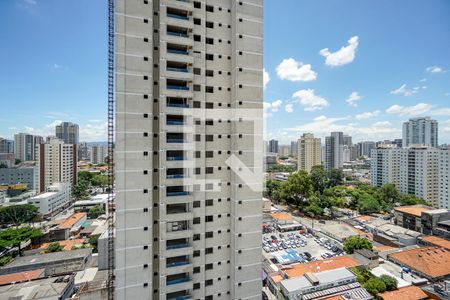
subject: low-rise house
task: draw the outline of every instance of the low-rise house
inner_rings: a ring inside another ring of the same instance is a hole
[[[426,246],[432,246],[441,247],[445,249],[450,251],[450,241],[436,236],[423,236],[419,238],[419,244]]]
[[[59,223],[55,227],[50,229],[45,238],[46,240],[51,241],[67,240],[70,236],[72,234],[78,233],[81,229],[82,225],[86,222],[87,218],[87,214],[83,212],[79,212],[73,214],[61,222]]]
[[[422,277],[426,278],[431,281],[434,282],[445,279],[450,278],[450,251],[439,247],[423,247],[419,248],[387,254],[387,258],[395,263],[408,268]]]
[[[74,291],[74,275],[68,275],[61,277],[54,277],[30,281],[14,284],[2,286],[0,288],[0,299],[29,300],[43,300],[41,299],[51,300],[70,299]]]
[[[281,288],[281,292],[286,299],[291,300],[299,300],[324,299],[328,297],[340,295],[352,291],[356,290],[363,296],[359,299],[372,299],[372,296],[368,292],[361,288],[360,284],[356,280],[356,275],[345,268],[336,269],[314,273],[307,273],[302,276],[289,279],[282,280],[280,284]]]
[[[379,297],[384,300],[422,300],[429,299],[427,294],[420,288],[416,286],[411,285],[411,286],[404,287],[393,291],[387,291],[383,293],[379,294]]]
[[[45,269],[41,268],[43,269],[38,269],[30,271],[24,272],[14,273],[0,276],[0,286],[4,285],[15,284],[23,282],[37,279],[45,277]]]
[[[44,268],[46,276],[51,276],[69,274],[78,271],[83,270],[90,261],[92,254],[92,249],[78,249],[80,250],[63,251],[44,254],[25,256],[15,258],[12,262],[7,265],[0,268],[0,275],[3,275],[40,269]]]

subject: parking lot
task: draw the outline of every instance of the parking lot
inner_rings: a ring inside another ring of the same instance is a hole
[[[263,239],[262,243],[263,251],[263,255],[268,259],[273,261],[274,256],[283,256],[286,252],[286,250],[291,253],[290,249],[294,250],[300,255],[299,262],[305,262],[329,258],[338,255],[343,255],[342,251],[338,249],[334,243],[326,239],[315,237],[313,235],[300,231],[284,232],[282,233],[278,232],[269,226],[272,232],[263,233]]]

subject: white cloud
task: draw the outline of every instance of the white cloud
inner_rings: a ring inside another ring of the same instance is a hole
[[[329,66],[339,66],[351,63],[355,59],[355,55],[359,42],[359,36],[352,36],[348,41],[348,45],[343,47],[335,52],[330,52],[328,48],[325,48],[319,51],[319,54],[326,58],[325,64]]]
[[[273,112],[277,112],[279,108],[280,108],[282,104],[282,100],[276,100],[272,102],[264,102],[264,109],[267,110],[271,110]]]
[[[414,116],[422,114],[424,114],[430,111],[432,107],[432,105],[425,103],[419,103],[413,106],[401,106],[396,104],[386,109],[386,113],[391,114],[405,115]]]
[[[415,87],[411,89],[407,89],[405,83],[398,88],[394,90],[391,91],[390,94],[394,94],[395,95],[399,94],[405,96],[411,96],[414,94],[418,93],[419,87]]]
[[[328,101],[324,98],[316,95],[315,94],[313,89],[309,89],[305,90],[300,90],[296,92],[293,94],[293,98],[303,106],[305,111],[311,111],[320,110],[324,108],[329,105]]]
[[[434,74],[439,73],[441,73],[445,72],[443,68],[438,66],[431,66],[426,68],[426,72],[432,73]]]
[[[355,118],[359,120],[364,120],[374,117],[378,116],[380,112],[379,110],[375,110],[377,111],[370,112],[366,112],[356,115]]]
[[[270,76],[268,72],[264,69],[263,70],[263,85],[264,89],[265,89],[270,80]]]
[[[421,78],[423,79],[419,80],[419,82],[424,82],[428,80],[425,78]]]
[[[276,69],[278,77],[283,80],[296,81],[314,81],[317,77],[317,73],[312,70],[310,64],[305,64],[292,58],[288,58],[283,60],[277,67]]]
[[[353,136],[355,140],[375,140],[395,138],[401,134],[401,130],[392,127],[390,123],[381,121],[365,127],[355,123],[345,123],[344,121],[349,119],[347,117],[335,118],[330,118],[323,115],[317,117],[311,122],[302,124],[296,127],[282,129],[288,131],[293,131],[299,134],[306,132],[312,132],[317,136],[322,138],[329,135],[333,131],[341,131],[349,134]]]
[[[289,103],[285,105],[285,111],[289,113],[292,113],[294,111],[293,106],[293,104]]]
[[[61,65],[54,63],[53,67],[54,69],[58,69],[62,67]]]
[[[348,98],[347,97],[346,102],[349,106],[353,106],[356,107],[358,102],[361,98],[361,96],[357,93],[359,92],[352,92]]]
[[[29,5],[37,5],[37,1],[35,0],[24,0],[22,1]]]

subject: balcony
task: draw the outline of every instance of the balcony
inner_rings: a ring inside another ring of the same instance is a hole
[[[180,266],[184,266],[190,264],[189,257],[190,256],[180,256],[176,257],[166,258],[166,268],[171,268]]]
[[[186,123],[183,115],[167,115],[166,118],[166,125],[185,125]]]
[[[182,108],[189,108],[189,103],[187,98],[169,97],[167,97],[166,100],[166,105],[167,107]]]
[[[189,55],[188,46],[182,45],[180,45],[168,43],[167,46],[167,53],[185,55]]]
[[[183,290],[185,291],[181,291],[172,293],[168,293],[166,297],[167,300],[184,300],[191,299],[193,298],[189,295],[189,291],[187,290]]]
[[[167,17],[172,18],[174,18],[182,20],[189,20],[188,12],[183,10],[171,8],[172,7],[167,7]]]
[[[185,142],[185,138],[183,133],[167,133],[166,136],[166,142],[169,143],[177,143],[175,144],[183,143]]]
[[[167,79],[166,84],[167,89],[170,90],[176,90],[185,91],[189,91],[189,86],[187,81],[183,80]]]
[[[176,214],[185,213],[189,212],[189,208],[188,204],[182,203],[178,204],[168,204],[166,207],[166,213],[169,214]]]
[[[182,274],[170,275],[166,277],[166,285],[171,285],[183,283],[187,282],[191,280],[188,273],[184,273]]]
[[[166,190],[166,195],[167,197],[180,196],[185,196],[190,194],[190,192],[186,190],[184,186],[168,186]]]
[[[187,239],[176,239],[174,240],[167,240],[166,243],[166,250],[172,250],[186,248],[190,247],[189,240]]]
[[[168,25],[167,26],[167,30],[166,28],[167,35],[172,36],[180,37],[185,38],[189,38],[189,30],[186,28],[176,26]]]
[[[185,154],[184,151],[178,151],[170,150],[166,152],[166,160],[169,161],[181,161],[186,160]]]
[[[187,174],[186,174],[184,169],[182,168],[168,168],[166,172],[166,178],[169,179],[178,179],[187,177]]]

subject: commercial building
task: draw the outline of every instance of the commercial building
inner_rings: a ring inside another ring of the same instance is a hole
[[[402,266],[406,266],[419,276],[424,277],[433,282],[442,280],[450,277],[450,268],[448,267],[450,264],[450,251],[443,248],[435,247],[420,247],[422,248],[413,249],[392,253],[387,255],[388,259]]]
[[[449,173],[449,167],[447,163],[450,150],[444,150],[418,145],[407,148],[400,148],[390,145],[382,145],[372,151],[371,170],[373,186],[380,186],[386,183],[393,183],[403,195],[411,194],[424,199],[431,203],[434,207],[445,208],[449,207],[450,199],[448,188],[450,178]]]
[[[46,192],[40,194],[30,198],[27,200],[29,204],[33,204],[39,208],[39,213],[43,215],[44,217],[51,216],[65,208],[69,206],[71,198],[71,186],[67,183],[56,183],[56,182],[46,188]]]
[[[47,187],[56,182],[69,183],[71,188],[76,184],[77,176],[77,146],[72,144],[66,144],[58,139],[52,139],[49,143],[41,144],[36,147],[36,153],[37,157],[36,164],[36,189],[39,193],[45,191]]]
[[[412,205],[410,206],[406,206],[398,207],[394,208],[394,215],[395,219],[394,220],[396,224],[402,227],[419,232],[423,231],[422,230],[422,221],[421,217],[423,212],[429,211],[434,208],[428,206],[422,205]]]
[[[116,190],[115,282],[116,299],[261,299],[261,252],[262,188],[263,48],[263,4],[262,0],[248,1],[175,1],[171,0],[151,1],[133,1],[117,0],[116,5],[116,130],[115,166]],[[250,168],[251,176],[242,180],[246,166]],[[238,159],[242,162],[237,168],[228,165]]]
[[[417,118],[413,118],[408,121],[403,123],[403,139],[402,146],[407,147],[418,144],[426,145],[437,148],[438,146],[438,121],[434,120],[429,117],[421,117]]]
[[[328,170],[335,169],[339,169],[343,167],[343,163],[344,137],[343,132],[332,132],[330,136],[325,137],[325,168]],[[346,141],[348,144],[348,137]]]
[[[90,162],[93,164],[100,164],[105,162],[105,158],[107,154],[107,147],[102,145],[94,145],[90,147]]]
[[[297,157],[298,163],[298,170],[304,170],[310,172],[312,167],[317,165],[321,165],[321,138],[315,138],[313,134],[309,133],[305,133],[298,141],[298,153]]]
[[[1,136],[0,139],[0,154],[5,153],[14,153],[14,141],[2,138]]]
[[[0,185],[12,185],[22,183],[26,184],[28,189],[35,190],[35,167],[14,167],[12,168],[0,168]]]
[[[79,125],[74,123],[68,122],[63,122],[59,125],[56,125],[55,130],[55,136],[60,140],[67,144],[71,144],[78,145],[79,143]]]
[[[24,161],[31,161],[35,160],[35,149],[37,145],[43,143],[43,138],[39,136],[35,136],[30,134],[24,133],[19,133],[14,135],[14,150],[15,158]]]
[[[298,153],[298,141],[291,141],[290,148],[290,156],[295,157],[297,157]]]
[[[274,153],[278,153],[279,151],[278,140],[271,139],[273,140],[269,140],[268,147],[268,152]]]

